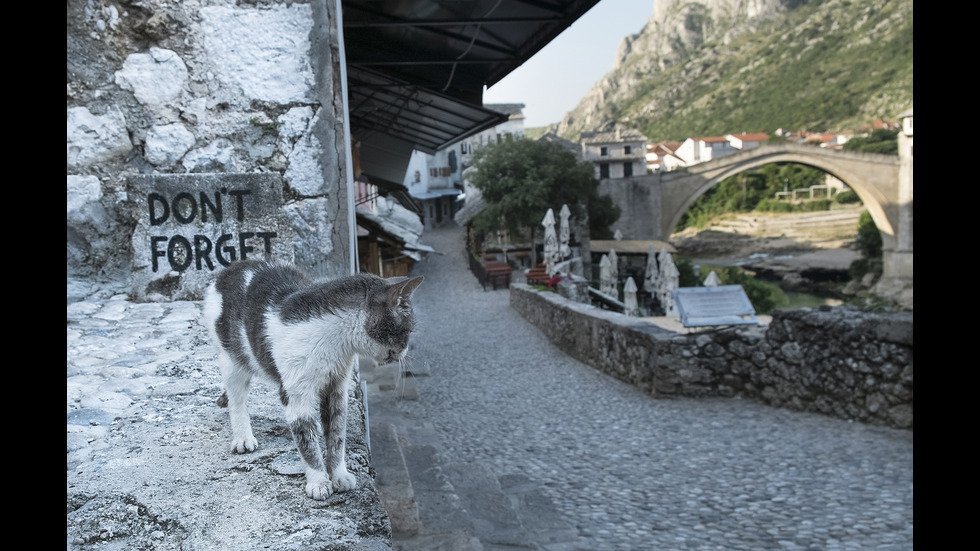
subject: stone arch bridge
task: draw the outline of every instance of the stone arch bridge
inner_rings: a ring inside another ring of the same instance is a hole
[[[621,179],[601,180],[600,192],[609,194],[623,212],[614,229],[618,227],[631,239],[667,239],[685,212],[697,198],[727,177],[771,163],[797,163],[814,167],[837,177],[855,191],[869,211],[883,238],[885,276],[912,281],[912,182],[910,157],[830,150],[814,146],[787,143],[765,145],[674,171]]]

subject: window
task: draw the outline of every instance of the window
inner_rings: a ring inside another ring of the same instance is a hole
[[[609,163],[599,163],[599,175],[601,179],[609,178]]]
[[[600,155],[603,156],[607,156],[608,154],[608,148],[603,146],[604,147],[600,147]]]
[[[628,163],[624,163],[624,177],[629,177],[633,175],[633,166],[631,162],[626,162]]]
[[[632,152],[632,148],[630,145],[626,145],[625,147],[624,145],[624,152],[626,155],[630,155]]]

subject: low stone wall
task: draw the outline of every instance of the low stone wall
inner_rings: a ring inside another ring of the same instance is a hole
[[[905,429],[913,427],[912,312],[878,313],[847,306],[816,310],[776,311],[769,326],[734,326],[681,334],[635,318],[568,300],[555,293],[534,290],[522,284],[511,284],[510,305],[547,335],[561,350],[599,370],[631,384],[656,397],[681,396],[741,397],[788,409],[817,412],[850,420]]]

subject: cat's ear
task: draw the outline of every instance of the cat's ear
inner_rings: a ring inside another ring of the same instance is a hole
[[[418,276],[413,278],[389,278],[387,281],[389,282],[388,297],[393,304],[401,304],[411,297],[415,290],[423,280],[423,276]]]

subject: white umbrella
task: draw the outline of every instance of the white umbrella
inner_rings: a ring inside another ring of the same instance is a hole
[[[547,275],[553,275],[554,267],[557,262],[558,246],[558,241],[555,226],[555,219],[553,210],[549,208],[542,223],[545,229],[544,248],[544,261]]]
[[[717,286],[721,285],[721,280],[715,271],[711,271],[703,282],[704,286],[709,287]]]
[[[566,204],[564,204],[560,210],[560,224],[559,239],[560,243],[559,256],[559,260],[565,260],[571,256],[571,251],[569,246],[570,236],[569,219],[570,215],[570,211]]]
[[[628,277],[624,286],[624,302],[625,306],[624,313],[629,316],[639,316],[639,310],[637,296],[637,287],[632,277]]]
[[[676,315],[676,306],[674,302],[673,292],[679,285],[679,272],[670,254],[664,248],[659,255],[660,263],[660,278],[658,288],[658,297],[667,317]]]
[[[618,260],[616,252],[613,248],[608,252],[610,266],[609,267],[612,290],[610,294],[618,300],[619,299],[618,284]]]
[[[610,261],[607,255],[603,254],[600,260],[599,267],[600,265],[600,285],[599,290],[603,293],[615,297],[615,287],[612,283],[612,280],[610,276]]]
[[[651,244],[648,248],[646,267],[644,276],[643,289],[649,293],[654,294],[656,290],[657,282],[659,275],[659,271],[657,263],[657,257],[654,246]]]

